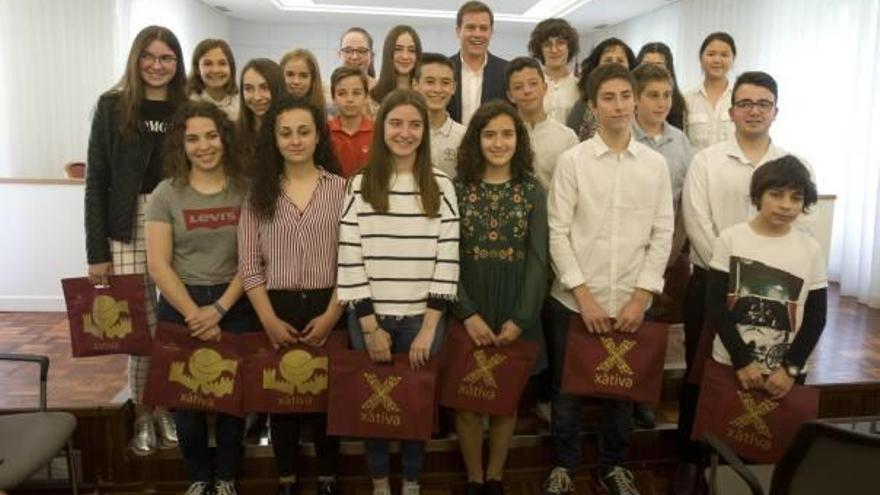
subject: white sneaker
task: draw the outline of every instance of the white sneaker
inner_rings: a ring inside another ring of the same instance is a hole
[[[420,486],[418,483],[408,482],[403,482],[401,489],[401,495],[420,495]]]
[[[214,486],[214,495],[237,495],[237,491],[235,487],[234,482],[229,481],[217,480]]]
[[[209,492],[209,484],[200,480],[199,482],[195,482],[190,485],[184,495],[207,495]]]
[[[607,491],[609,495],[641,495],[634,482],[634,476],[629,470],[615,465],[610,471],[602,474],[599,481],[603,488]]]
[[[575,492],[575,486],[566,468],[561,467],[555,467],[545,481],[544,486],[544,495],[557,495],[573,493]]]

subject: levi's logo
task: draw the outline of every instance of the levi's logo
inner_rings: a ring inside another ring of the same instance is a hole
[[[214,229],[227,226],[237,226],[240,212],[240,207],[221,207],[219,208],[193,209],[184,209],[182,213],[184,218],[187,230],[192,230],[200,228]]]

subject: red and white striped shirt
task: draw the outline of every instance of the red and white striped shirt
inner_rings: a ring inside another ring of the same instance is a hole
[[[267,290],[308,290],[334,287],[336,283],[339,218],[344,197],[345,181],[342,177],[321,170],[321,176],[310,200],[304,211],[300,212],[287,195],[282,192],[277,199],[275,215],[271,221],[260,221],[248,200],[244,202],[238,227],[239,271],[245,291],[264,284]]]

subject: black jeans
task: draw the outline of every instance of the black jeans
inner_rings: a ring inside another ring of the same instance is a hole
[[[583,427],[582,408],[582,397],[563,393],[561,387],[570,318],[579,314],[571,311],[555,299],[550,298],[551,328],[553,339],[553,382],[551,430],[555,457],[555,465],[563,467],[570,471],[577,469],[582,463],[582,431]],[[633,402],[608,399],[601,399],[601,415],[598,432],[599,467],[601,472],[622,464],[626,457],[633,423]]]
[[[173,412],[178,434],[179,447],[183,456],[190,482],[212,482],[212,471],[218,480],[231,481],[235,479],[242,452],[242,441],[244,429],[244,420],[238,417],[221,413],[216,413],[215,430],[216,447],[213,457],[208,445],[207,412],[179,409]],[[219,324],[222,331],[237,334],[257,329],[255,315],[247,297],[243,295],[228,311]],[[229,284],[211,286],[187,286],[187,290],[194,302],[200,306],[208,305],[220,298]],[[159,320],[185,325],[184,317],[170,304],[164,298],[160,297],[157,314]]]
[[[300,431],[303,424],[310,424],[317,457],[320,476],[334,476],[339,454],[339,437],[326,435],[327,417],[326,413],[302,414],[273,414],[269,416],[272,445],[278,472],[281,477],[293,476],[296,472],[296,459],[299,448]],[[268,294],[274,310],[277,316],[293,326],[296,330],[301,331],[310,320],[324,312],[332,296],[333,288],[299,291],[285,290],[270,290]]]

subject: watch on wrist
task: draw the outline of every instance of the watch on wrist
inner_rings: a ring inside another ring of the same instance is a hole
[[[227,310],[218,302],[220,301],[215,301],[212,305],[212,306],[217,312],[221,318],[225,316],[227,312]]]
[[[787,375],[792,378],[796,378],[800,375],[801,371],[801,367],[790,363],[784,360],[783,364],[783,368]]]

